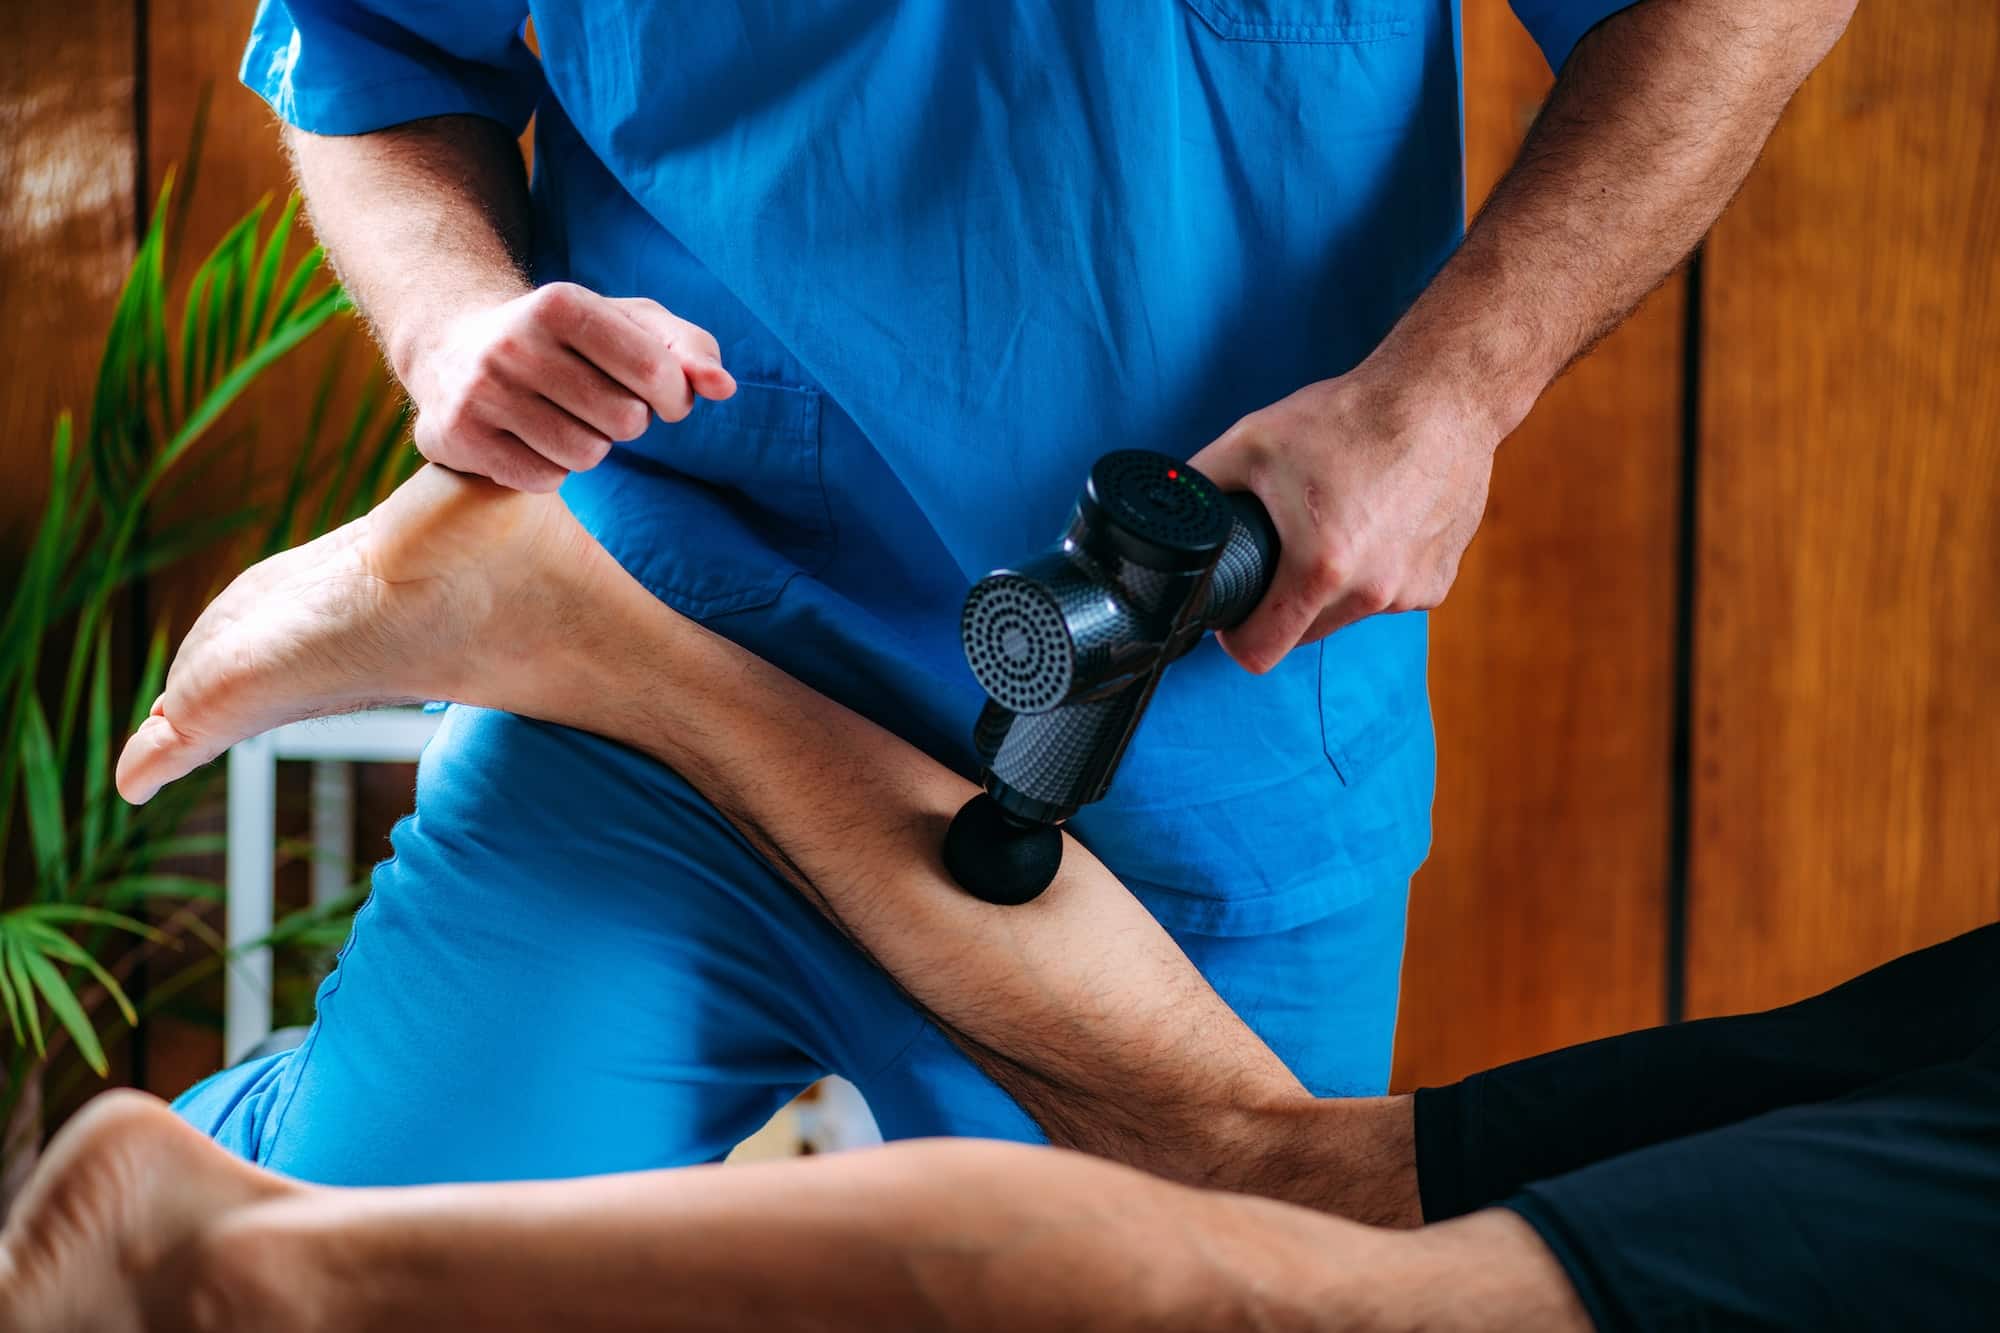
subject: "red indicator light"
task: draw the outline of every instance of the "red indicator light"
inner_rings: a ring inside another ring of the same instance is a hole
[[[1178,479],[1179,475],[1180,475],[1176,469],[1169,469],[1166,474],[1169,479]]]

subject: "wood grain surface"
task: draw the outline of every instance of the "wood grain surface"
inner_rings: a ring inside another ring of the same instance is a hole
[[[1448,602],[1434,617],[1431,687],[1440,741],[1435,849],[1414,888],[1396,1070],[1397,1086],[1443,1081],[1504,1060],[1662,1019],[1665,898],[1681,395],[1680,352],[1684,278],[1676,276],[1627,325],[1558,383],[1500,452],[1487,517]],[[1482,198],[1512,157],[1552,77],[1503,0],[1466,0],[1464,9],[1469,171],[1472,198]]]
[[[1904,951],[2000,916],[2000,393],[2000,8],[1990,0],[1932,0],[1922,5],[1862,5],[1846,38],[1801,94],[1742,196],[1710,242],[1707,271],[1699,537],[1689,987],[1693,1014],[1780,1003]]]
[[[78,0],[60,5],[23,5],[9,13],[6,49],[0,53],[0,313],[0,476],[0,563],[18,557],[46,494],[50,437],[57,412],[66,406],[86,415],[102,340],[135,239],[134,33],[130,0]]]

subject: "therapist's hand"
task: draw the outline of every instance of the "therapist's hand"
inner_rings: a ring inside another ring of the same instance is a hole
[[[725,399],[735,392],[735,381],[721,364],[715,338],[647,298],[608,298],[575,284],[556,283],[467,305],[406,342],[396,368],[417,409],[414,440],[425,458],[457,471],[477,474],[514,489],[538,492],[555,490],[569,473],[594,467],[616,443],[639,438],[656,418],[674,423],[689,415],[696,398]]]
[[[1441,603],[1456,577],[1459,562],[1483,515],[1499,431],[1482,413],[1466,409],[1444,392],[1410,387],[1410,381],[1372,360],[1347,376],[1315,383],[1243,419],[1189,461],[1226,491],[1253,490],[1268,507],[1283,548],[1271,590],[1245,623],[1219,637],[1224,649],[1249,671],[1268,672],[1292,649],[1375,613],[1431,608]]]

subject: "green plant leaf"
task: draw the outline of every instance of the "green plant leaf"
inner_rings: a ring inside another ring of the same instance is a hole
[[[319,436],[334,391],[337,385],[352,341],[344,338],[337,341],[322,371],[304,423],[302,438],[294,453],[282,499],[268,526],[260,554],[267,557],[296,543],[295,527],[311,472],[311,464],[316,454]]]
[[[233,360],[229,342],[241,326],[244,290],[248,277],[247,247],[254,243],[256,232],[268,203],[268,197],[233,225],[204,260],[198,272],[211,275],[207,286],[209,301],[203,320],[201,362],[196,379],[197,389],[204,392],[213,384],[216,373]]]
[[[149,366],[146,327],[155,303],[152,257],[159,251],[161,220],[156,218],[136,250],[135,261],[128,269],[104,344],[87,433],[88,454],[101,482],[114,497],[125,494],[138,462],[131,446],[142,434]]]
[[[99,983],[130,1026],[137,1024],[137,1014],[128,995],[113,975],[94,957],[72,938],[53,928],[30,922],[25,928],[32,940],[40,944],[45,955],[81,969]]]
[[[167,631],[164,624],[157,627],[149,642],[147,658],[135,688],[135,701],[129,729],[135,731],[150,714],[153,702],[159,696],[164,680],[167,662]]]
[[[65,838],[61,796],[61,780],[47,719],[39,698],[30,691],[26,701],[26,722],[22,738],[23,793],[31,844],[34,851],[39,895],[45,896],[53,892],[60,880]]]
[[[4,723],[0,723],[0,865],[4,865],[13,825],[14,798],[26,760],[21,740],[29,698],[38,689],[41,650],[70,540],[68,516],[73,470],[72,420],[66,411],[58,416],[51,452],[51,487],[30,550],[0,629],[0,708],[4,708]]]
[[[95,886],[104,902],[114,907],[128,906],[155,898],[163,898],[223,902],[226,896],[223,886],[204,878],[178,874],[146,873],[128,875],[106,880]]]
[[[3,1005],[14,1040],[19,1043],[26,1039],[20,1005],[23,999],[32,1004],[32,995],[24,997],[17,991],[11,969],[7,964],[7,960],[4,939],[0,939],[0,1005]]]
[[[255,487],[246,483],[246,459],[259,435],[258,423],[246,421],[224,434],[211,435],[212,446],[192,456],[173,472],[162,478],[152,497],[157,507],[180,513],[213,501],[217,495],[235,495],[253,491]],[[223,475],[224,469],[232,465],[237,469],[232,475]],[[191,497],[192,504],[179,504],[182,499]]]
[[[398,402],[363,453],[366,462],[341,521],[352,521],[375,506],[414,469],[410,464],[418,456],[413,448],[403,446],[411,410],[406,402]]]
[[[257,253],[256,241],[271,197],[266,195],[239,225],[243,230],[231,252],[228,287],[231,298],[224,311],[225,327],[222,358],[224,364],[233,364],[242,345]]]
[[[200,360],[196,378],[197,393],[205,394],[213,384],[221,358],[222,341],[227,320],[226,313],[231,301],[230,282],[232,269],[225,263],[217,264],[207,288],[208,299],[201,334]]]
[[[93,925],[121,931],[158,942],[161,937],[155,928],[127,915],[95,905],[78,903],[46,903],[26,905],[9,914],[21,921],[42,924],[57,922]]]
[[[0,930],[0,965],[10,970],[14,985],[21,995],[23,1015],[28,1032],[38,1056],[46,1056],[45,1036],[40,1020],[39,1007],[34,998],[34,988],[31,976],[26,964],[27,951],[16,930]]]
[[[310,282],[323,266],[325,253],[318,246],[307,251],[295,267],[288,280],[272,319],[272,329],[274,333],[286,324],[303,298]]]
[[[182,155],[180,170],[180,194],[168,225],[166,255],[168,271],[174,271],[177,267],[180,245],[185,236],[192,203],[199,180],[213,91],[213,80],[204,80],[197,93],[187,148]]]
[[[180,370],[179,417],[183,419],[194,403],[196,391],[195,377],[198,364],[198,351],[207,303],[207,289],[212,276],[210,270],[205,267],[198,270],[189,287],[183,311],[179,351]]]
[[[135,268],[145,276],[147,295],[142,356],[146,377],[154,389],[153,403],[158,417],[154,438],[171,429],[173,417],[173,385],[168,349],[165,240],[160,226],[165,212],[166,192],[172,187],[172,174],[170,170],[160,203],[156,208],[152,227],[135,260]]]
[[[341,498],[347,491],[357,458],[376,409],[380,391],[379,385],[370,384],[364,388],[348,428],[336,448],[329,474],[310,531],[323,532],[330,528]]]
[[[288,198],[266,242],[257,266],[246,337],[254,341],[261,335],[266,314],[271,313],[271,301],[280,267],[288,245],[302,198],[294,191]]]
[[[225,833],[177,835],[147,840],[145,851],[149,863],[173,858],[214,856],[225,852],[229,841]]]
[[[111,743],[110,661],[111,655],[109,619],[100,621],[95,648],[89,699],[86,709],[85,772],[80,821],[80,856],[82,864],[89,865],[96,861],[104,822],[109,781],[109,754]]]
[[[135,732],[149,715],[153,703],[160,695],[167,665],[168,641],[166,625],[157,625],[149,642],[147,657],[133,690],[133,701],[126,731],[127,736]],[[121,799],[111,806],[112,837],[122,842],[131,824],[132,808]]]
[[[24,664],[37,656],[63,568],[75,543],[76,530],[71,521],[74,464],[71,414],[63,411],[58,418],[51,449],[51,479],[49,491],[4,621],[0,621],[0,663],[6,664],[0,680],[11,680]]]
[[[271,337],[248,355],[202,398],[198,406],[187,415],[155,464],[156,473],[163,473],[189,448],[263,371],[345,307],[343,293],[336,286],[317,296],[285,324],[274,329]]]
[[[212,547],[252,526],[262,510],[261,506],[252,505],[219,514],[208,515],[181,523],[151,538],[142,550],[127,552],[123,562],[110,576],[122,585],[176,563],[196,552]]]
[[[93,1071],[103,1078],[108,1072],[108,1063],[95,1030],[77,997],[60,971],[42,954],[23,941],[20,945],[18,956],[26,973],[54,1016],[76,1043],[79,1053]]]

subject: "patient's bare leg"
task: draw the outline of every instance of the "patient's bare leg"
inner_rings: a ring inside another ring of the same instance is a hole
[[[622,571],[551,496],[529,496],[428,467],[361,523],[259,565],[233,583],[195,625],[175,662],[162,700],[119,763],[119,789],[137,800],[243,737],[279,722],[380,698],[445,698],[502,708],[604,734],[654,754],[701,790],[1039,1120],[1056,1141],[1182,1179],[1284,1197],[1370,1221],[1413,1225],[1418,1218],[1407,1100],[1316,1102],[1210,989],[1161,927],[1082,847],[1071,844],[1052,890],[1026,907],[992,907],[957,890],[938,860],[942,832],[972,786],[891,735],[665,607]]]
[[[1561,1271],[1524,1222],[1496,1212],[1416,1233],[1379,1231],[1281,1204],[1177,1186],[1067,1152],[969,1141],[920,1143],[800,1162],[676,1171],[562,1182],[341,1191],[287,1184],[232,1159],[148,1098],[129,1093],[104,1097],[62,1133],[0,1242],[0,1327],[48,1333],[122,1333],[126,1330],[370,1330],[429,1333],[441,1328],[611,1330],[743,1329],[900,1330],[1145,1329],[1531,1330],[1552,1333],[1588,1327]]]

